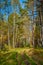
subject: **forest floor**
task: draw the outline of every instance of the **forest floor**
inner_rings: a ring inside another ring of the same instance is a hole
[[[5,52],[0,52],[0,65],[43,65],[43,49],[37,48],[38,49],[30,48],[16,48],[14,49],[10,49],[9,51]]]

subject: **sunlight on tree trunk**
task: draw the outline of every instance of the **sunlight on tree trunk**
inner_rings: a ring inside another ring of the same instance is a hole
[[[8,28],[8,44],[10,50],[10,37],[9,26]]]

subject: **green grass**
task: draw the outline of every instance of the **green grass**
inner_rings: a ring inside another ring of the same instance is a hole
[[[43,49],[39,49],[27,48],[17,48],[13,49],[9,49],[11,50],[7,52],[0,53],[0,65],[43,65]]]

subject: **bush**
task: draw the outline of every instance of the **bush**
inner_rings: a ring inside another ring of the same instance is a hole
[[[3,47],[2,45],[1,51],[5,51],[4,52],[9,50],[8,46],[7,46],[5,43]]]

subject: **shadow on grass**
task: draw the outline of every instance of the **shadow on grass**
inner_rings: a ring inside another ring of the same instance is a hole
[[[29,58],[25,53],[23,54],[22,55],[16,52],[9,52],[11,53],[7,53],[1,56],[0,59],[0,65],[31,65],[29,64],[33,65],[36,65],[36,63]]]
[[[31,50],[27,53],[28,52],[23,52],[23,54],[17,53],[19,52],[15,52],[13,51],[14,52],[9,52],[5,54],[1,54],[0,59],[0,65],[43,65],[43,52],[41,50],[40,52],[37,50],[31,49],[33,50]],[[22,52],[21,51],[21,53],[22,53]]]

